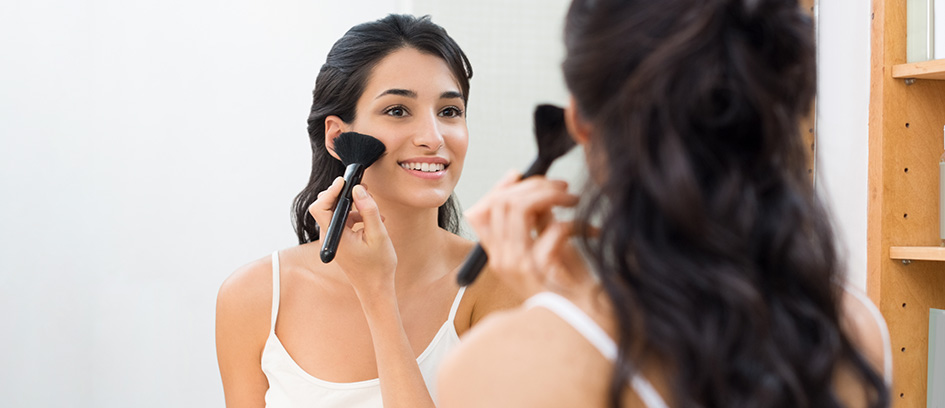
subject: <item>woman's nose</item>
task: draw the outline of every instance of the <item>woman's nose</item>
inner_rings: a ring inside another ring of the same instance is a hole
[[[440,131],[440,127],[437,121],[437,116],[434,113],[420,122],[420,123],[414,135],[413,142],[415,146],[423,147],[432,151],[437,151],[444,146],[444,138]]]

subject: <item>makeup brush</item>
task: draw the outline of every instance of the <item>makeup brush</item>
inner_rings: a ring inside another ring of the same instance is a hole
[[[343,178],[345,182],[340,194],[324,239],[320,254],[321,260],[325,263],[331,262],[335,256],[346,221],[353,202],[352,193],[353,187],[360,183],[365,169],[371,165],[384,154],[386,149],[383,143],[374,137],[354,132],[344,132],[334,139],[334,150],[346,168]]]
[[[538,150],[537,157],[521,177],[522,179],[537,175],[544,175],[554,161],[569,151],[575,144],[574,140],[569,135],[566,128],[563,109],[553,105],[543,104],[537,106],[534,112],[534,127]],[[481,270],[487,262],[488,257],[481,245],[477,244],[471,253],[466,258],[457,275],[457,281],[462,287],[471,284],[478,276]]]

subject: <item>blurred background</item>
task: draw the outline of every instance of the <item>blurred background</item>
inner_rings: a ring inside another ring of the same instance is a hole
[[[457,195],[467,209],[509,168],[522,170],[535,155],[530,113],[537,103],[566,104],[567,94],[560,75],[562,23],[567,0],[446,2],[429,0],[270,1],[96,0],[6,0],[0,4],[0,351],[0,400],[5,407],[222,407],[223,400],[214,347],[214,306],[218,286],[236,267],[296,243],[289,216],[291,199],[306,183],[311,159],[305,124],[315,77],[331,45],[351,26],[396,12],[430,15],[463,46],[474,67],[468,114],[470,148]],[[822,4],[819,9],[818,190],[833,208],[854,286],[865,287],[867,109],[869,85],[869,1],[861,4]],[[575,151],[552,169],[552,174],[579,183],[583,178],[580,152]]]

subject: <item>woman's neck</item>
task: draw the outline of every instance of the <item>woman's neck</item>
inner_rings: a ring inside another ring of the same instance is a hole
[[[448,247],[453,235],[439,227],[437,222],[438,208],[420,209],[387,202],[378,202],[379,209],[384,218],[384,223],[398,257],[396,276],[397,289],[427,283],[442,277],[446,271],[442,270],[450,266],[447,261]]]

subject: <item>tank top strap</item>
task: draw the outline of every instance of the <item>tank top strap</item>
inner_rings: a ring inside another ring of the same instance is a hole
[[[614,341],[589,316],[567,299],[557,294],[550,292],[541,292],[526,300],[525,304],[526,308],[542,307],[556,314],[575,329],[603,355],[609,361],[614,361],[617,356],[617,347]]]
[[[272,295],[271,318],[271,331],[274,331],[277,319],[280,301],[280,269],[278,251],[277,249],[272,255]]]
[[[541,292],[526,300],[525,308],[542,307],[554,313],[571,326],[589,342],[609,361],[613,362],[617,359],[618,347],[611,337],[589,316],[569,300],[557,294],[550,292]],[[631,380],[631,386],[645,405],[650,408],[667,408],[666,403],[648,380],[638,373]]]
[[[449,322],[453,322],[456,314],[462,298],[466,289],[466,286],[461,286],[453,302],[449,313],[448,320]]]

